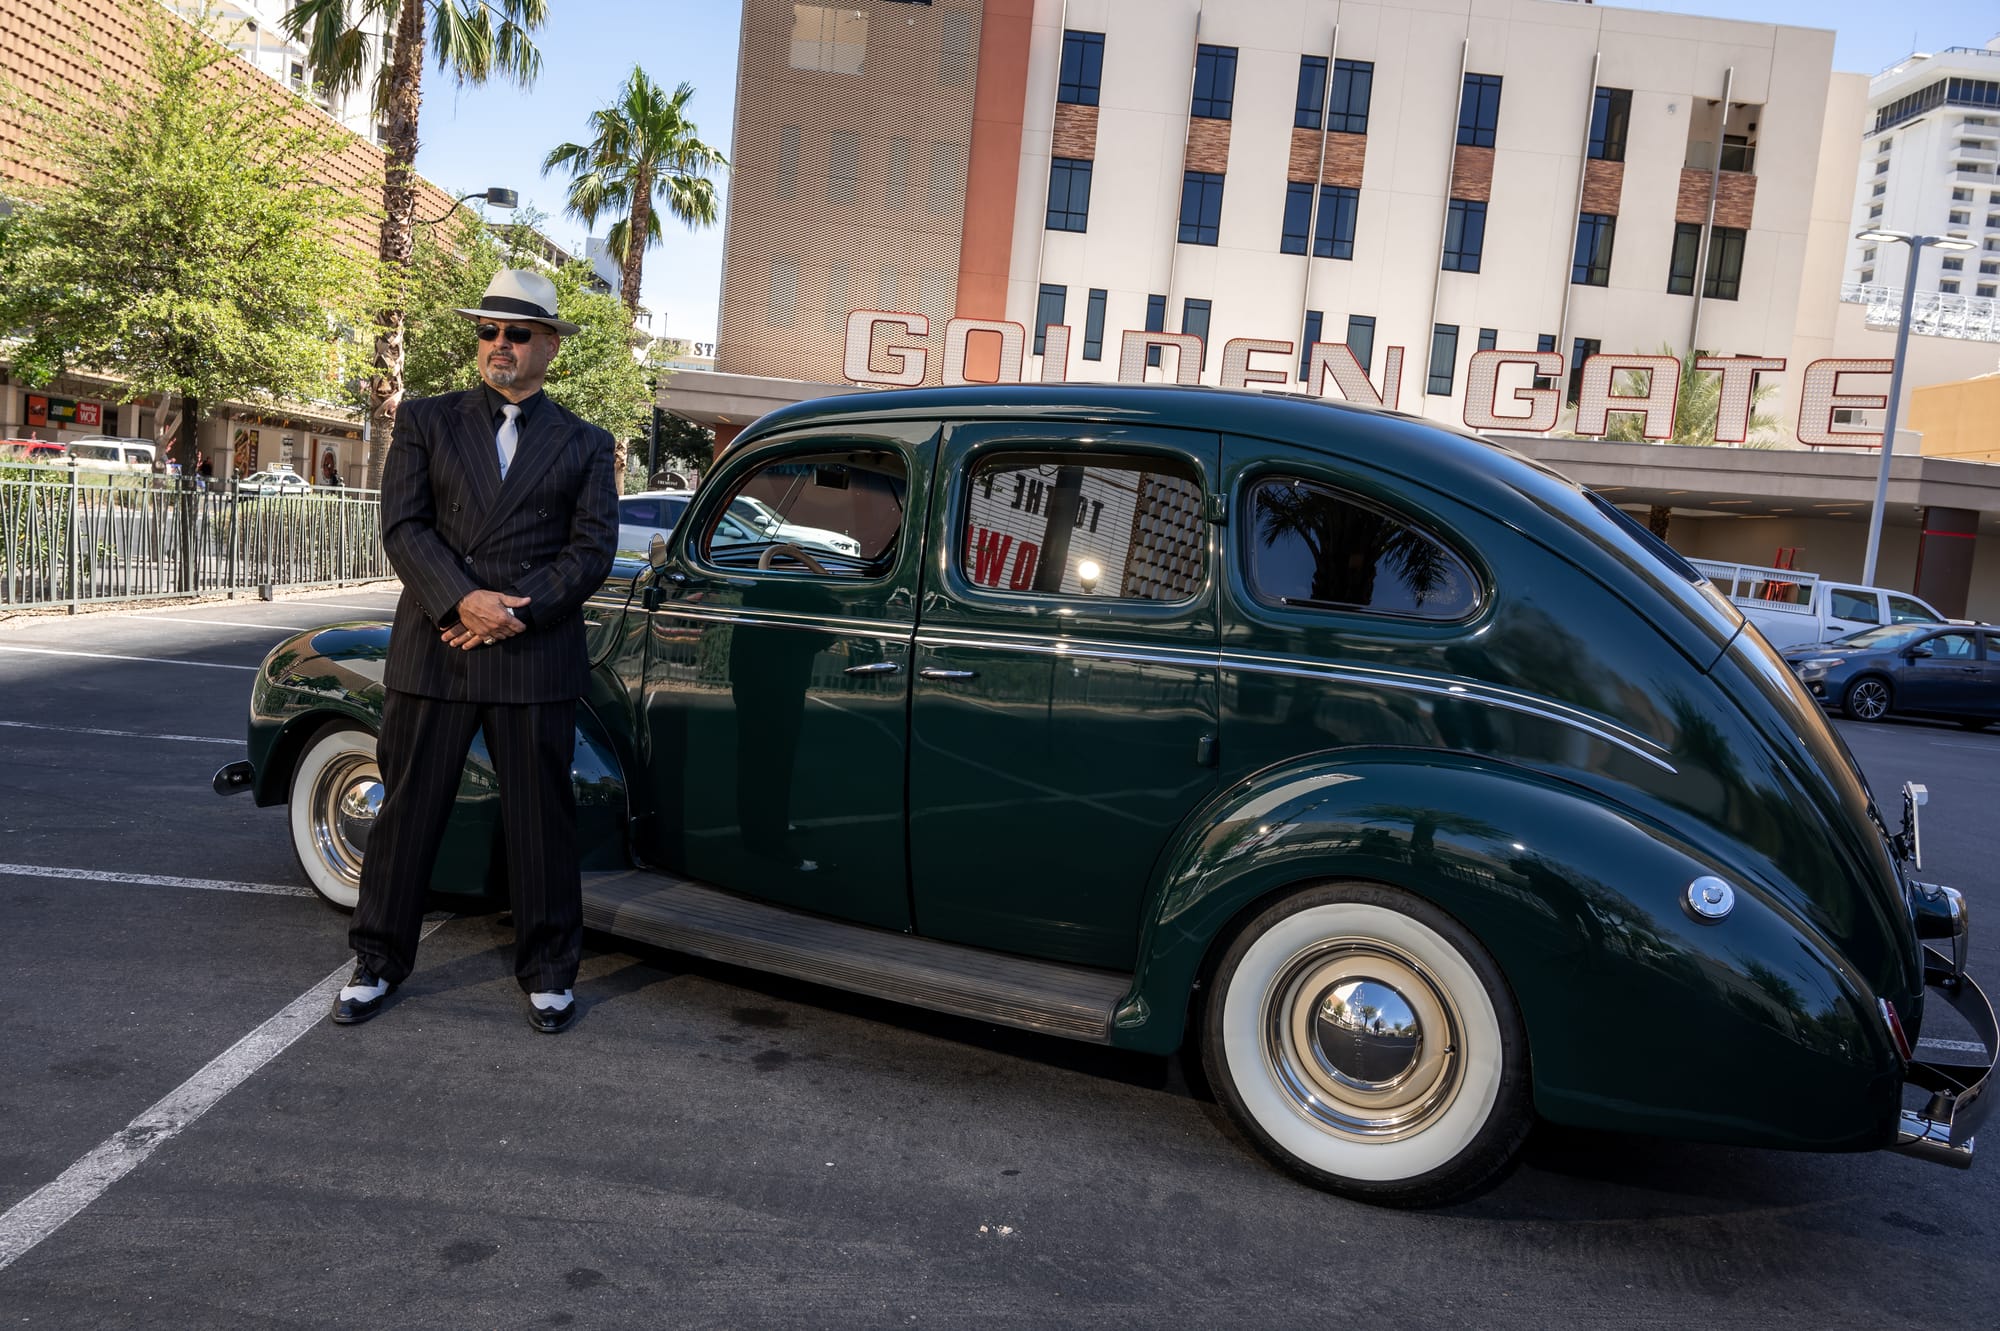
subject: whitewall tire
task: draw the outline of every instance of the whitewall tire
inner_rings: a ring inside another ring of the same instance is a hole
[[[1461,1198],[1498,1178],[1513,1160],[1533,1121],[1525,1030],[1499,968],[1462,926],[1427,901],[1375,884],[1343,883],[1305,889],[1263,911],[1238,933],[1217,967],[1203,1022],[1203,1059],[1210,1086],[1247,1136],[1288,1170],[1317,1185],[1356,1198],[1396,1205],[1435,1205]]]
[[[382,790],[374,735],[357,727],[340,726],[320,733],[301,756],[292,775],[289,799],[289,817],[293,846],[302,869],[315,891],[333,906],[351,912],[358,902],[360,871],[370,833],[381,806]]]

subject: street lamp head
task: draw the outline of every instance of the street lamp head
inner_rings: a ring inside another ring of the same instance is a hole
[[[1880,228],[1869,228],[1857,233],[1854,239],[1872,242],[1909,242],[1912,238],[1908,233]]]
[[[515,190],[503,187],[490,187],[485,191],[484,198],[488,204],[505,209],[515,209],[518,204],[518,196]]]
[[[1931,240],[1931,247],[1939,250],[1954,251],[1971,251],[1978,247],[1968,240],[1953,238]]]

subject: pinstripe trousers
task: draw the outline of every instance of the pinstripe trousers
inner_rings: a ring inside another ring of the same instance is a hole
[[[482,729],[500,787],[501,838],[516,933],[515,974],[524,992],[571,989],[581,960],[582,910],[571,771],[575,738],[575,700],[526,704],[495,704],[446,700],[387,690],[377,753],[385,794],[367,848],[349,940],[359,961],[390,983],[401,983],[413,970],[425,901],[472,737]]]

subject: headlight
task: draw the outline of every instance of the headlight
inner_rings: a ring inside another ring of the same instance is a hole
[[[1844,662],[1844,658],[1836,657],[1815,657],[1798,662],[1796,666],[1798,673],[1802,676],[1811,676],[1824,675],[1827,670]]]

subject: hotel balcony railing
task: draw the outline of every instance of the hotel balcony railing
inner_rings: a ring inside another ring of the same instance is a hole
[[[1914,299],[1910,330],[1915,334],[2000,343],[2000,299],[1919,291]],[[1903,290],[1882,285],[1846,283],[1841,288],[1840,301],[1864,305],[1867,326],[1894,330],[1901,313]]]

